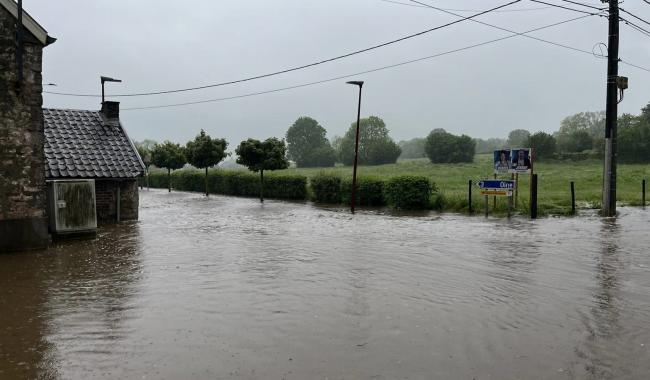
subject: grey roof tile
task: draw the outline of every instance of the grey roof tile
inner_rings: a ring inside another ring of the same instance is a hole
[[[46,178],[133,178],[143,175],[144,169],[137,152],[130,143],[126,134],[119,123],[108,122],[99,111],[52,109],[43,109],[45,138]]]

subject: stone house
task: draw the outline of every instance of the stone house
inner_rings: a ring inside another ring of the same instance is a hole
[[[45,186],[44,140],[42,106],[42,79],[41,74],[43,48],[56,41],[26,12],[20,12],[16,3],[12,0],[0,0],[0,252],[9,251],[46,248],[49,238],[48,233],[47,204]],[[17,20],[22,17],[22,26]]]
[[[95,179],[96,212],[98,221],[103,223],[138,219],[139,200],[137,178],[144,174],[145,166],[123,127],[119,119],[119,102],[105,101],[100,111],[56,109],[43,108],[45,140],[44,148],[45,160],[45,176],[47,181],[71,179]]]
[[[139,199],[136,178],[144,174],[144,165],[119,121],[119,102],[104,102],[100,111],[42,109],[42,49],[55,41],[31,16],[18,7],[14,0],[0,0],[0,253],[5,252],[47,248],[49,240],[48,204],[46,180],[81,179],[95,179],[96,214],[99,222],[137,219]]]

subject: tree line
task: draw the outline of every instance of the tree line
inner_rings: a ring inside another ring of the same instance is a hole
[[[403,141],[398,144],[391,138],[385,122],[379,116],[371,116],[360,120],[359,133],[359,151],[358,164],[363,165],[377,165],[395,163],[398,158],[428,158],[433,163],[447,163],[472,162],[476,153],[490,153],[495,150],[511,147],[533,147],[536,159],[579,159],[601,157],[604,149],[605,112],[584,112],[569,116],[562,120],[559,130],[551,134],[544,132],[531,133],[524,129],[513,129],[506,138],[474,139],[466,135],[454,135],[440,128],[432,130],[427,137]],[[352,123],[343,136],[335,136],[331,141],[327,139],[327,130],[311,117],[299,117],[288,129],[284,139],[272,137],[263,141],[250,139],[241,142],[235,149],[236,162],[254,172],[259,172],[262,184],[260,197],[263,201],[263,185],[264,171],[286,169],[292,160],[297,167],[332,167],[337,163],[353,165],[357,122]],[[146,167],[152,164],[168,171],[179,169],[188,163],[206,171],[206,192],[207,193],[207,168],[218,165],[227,155],[228,142],[221,138],[212,138],[202,130],[195,138],[183,145],[167,141],[160,144],[147,140],[135,144]],[[618,121],[618,154],[620,162],[637,163],[650,163],[650,103],[641,110],[640,115],[622,114]]]
[[[535,149],[535,158],[540,159],[574,159],[601,158],[604,152],[605,111],[597,112],[582,112],[567,117],[561,121],[559,130],[553,133],[540,132],[532,133],[525,129],[516,129],[511,131],[506,138],[472,139],[476,153],[491,153],[495,150],[520,147],[531,147]],[[623,114],[618,119],[618,156],[621,163],[650,163],[650,103],[641,109],[640,115]],[[465,162],[468,158],[462,153],[471,151],[471,147],[467,140],[468,136],[455,136],[456,140],[441,132],[445,130],[434,130],[435,139],[430,135],[426,138],[416,138],[398,143],[403,152],[399,159],[411,159],[429,157],[432,162]],[[446,157],[449,161],[442,161]]]
[[[183,168],[187,163],[199,169],[205,169],[205,192],[208,196],[208,168],[218,165],[223,159],[229,155],[226,151],[229,142],[222,138],[212,138],[202,129],[194,140],[188,141],[184,146],[170,141],[166,141],[160,144],[147,140],[135,144],[139,154],[148,171],[149,165],[154,165],[159,168],[167,169],[168,179],[168,191],[171,191],[171,171]],[[286,146],[284,141],[273,137],[262,141],[250,138],[241,142],[235,151],[238,157],[236,162],[247,167],[251,171],[260,173],[260,199],[263,203],[264,170],[288,169],[289,163],[286,157]]]

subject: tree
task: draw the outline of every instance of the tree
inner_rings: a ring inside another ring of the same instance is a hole
[[[456,136],[447,132],[443,129],[434,129],[426,138],[425,150],[427,155],[432,163],[446,163],[473,162],[475,151],[475,143],[473,139],[466,135]]]
[[[562,152],[568,152],[573,153],[593,149],[594,141],[587,130],[577,130],[570,133],[558,133],[556,138],[558,150]]]
[[[160,168],[167,168],[168,172],[168,191],[171,192],[171,170],[181,169],[187,161],[184,150],[180,145],[166,140],[163,144],[155,144],[155,145],[151,153],[152,160],[152,164]]]
[[[151,163],[151,153],[156,143],[155,141],[146,139],[141,142],[134,141],[133,143],[145,167],[145,174],[147,189],[149,189],[149,175],[148,170]]]
[[[623,114],[618,120],[618,155],[621,162],[636,163],[646,163],[650,162],[650,104],[641,110],[640,116],[635,116],[628,114]]]
[[[641,121],[649,125],[650,125],[650,102],[643,108],[642,108],[640,117]]]
[[[592,139],[599,138],[604,138],[605,122],[605,111],[599,111],[597,112],[582,112],[569,116],[562,120],[558,135],[566,134],[569,135],[577,131],[587,131],[592,138]]]
[[[381,118],[375,116],[371,116],[360,120],[359,139],[359,149],[358,164],[363,165],[378,165],[390,163],[395,163],[401,152],[401,150],[389,135],[389,131]],[[340,150],[340,159],[343,164],[348,165],[352,165],[354,161],[354,156],[356,133],[356,122],[353,122],[341,141]]]
[[[522,129],[515,129],[509,133],[507,141],[507,145],[512,148],[523,148],[527,143],[530,136],[530,132],[526,130]]]
[[[475,138],[476,153],[492,153],[496,150],[500,150],[505,148],[509,145],[506,139],[498,138],[489,138],[486,140],[478,138]]]
[[[294,123],[286,132],[287,154],[288,158],[294,161],[298,167],[333,167],[336,160],[335,152],[326,137],[326,131],[315,119],[308,117],[300,117]]]
[[[207,197],[209,195],[208,186],[208,168],[216,165],[224,159],[227,155],[225,151],[228,144],[225,139],[213,139],[202,130],[201,130],[199,135],[197,135],[193,141],[189,141],[186,145],[186,149],[187,159],[190,164],[200,169],[205,167],[205,193]]]
[[[605,114],[603,110],[598,112],[582,112],[567,117],[562,120],[560,128],[554,135],[557,142],[557,149],[562,152],[580,152],[598,147],[598,142],[604,138],[605,120]]]
[[[305,155],[301,164],[297,164],[298,167],[334,167],[336,160],[336,154],[333,148],[329,145],[329,141],[328,144],[320,146],[315,148],[310,152]]]
[[[529,137],[527,145],[534,149],[534,158],[539,159],[543,159],[552,158],[556,150],[556,142],[555,138],[551,135],[541,131],[534,134]]]
[[[286,157],[286,146],[284,140],[280,140],[276,138],[270,138],[262,142],[255,139],[250,139],[241,142],[236,149],[237,159],[237,163],[248,167],[248,169],[254,172],[260,172],[260,202],[264,201],[263,195],[264,181],[264,170],[279,170],[288,168],[289,163]]]
[[[414,139],[400,141],[398,144],[402,152],[399,158],[402,159],[414,159],[426,157],[425,146],[426,142],[426,138],[412,138]]]
[[[340,135],[337,135],[333,136],[330,142],[331,145],[337,155],[337,157],[340,156],[340,153],[342,145],[343,137],[339,136]]]

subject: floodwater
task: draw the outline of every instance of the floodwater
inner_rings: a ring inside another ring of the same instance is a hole
[[[362,211],[353,216],[341,209],[324,209],[309,204],[269,201],[261,206],[257,200],[151,190],[141,192],[141,221],[101,229],[97,240],[60,243],[41,254],[0,255],[0,379],[490,379],[650,379],[650,211],[625,208],[617,220],[594,217],[504,220],[431,213],[408,216],[391,215],[376,211]]]

